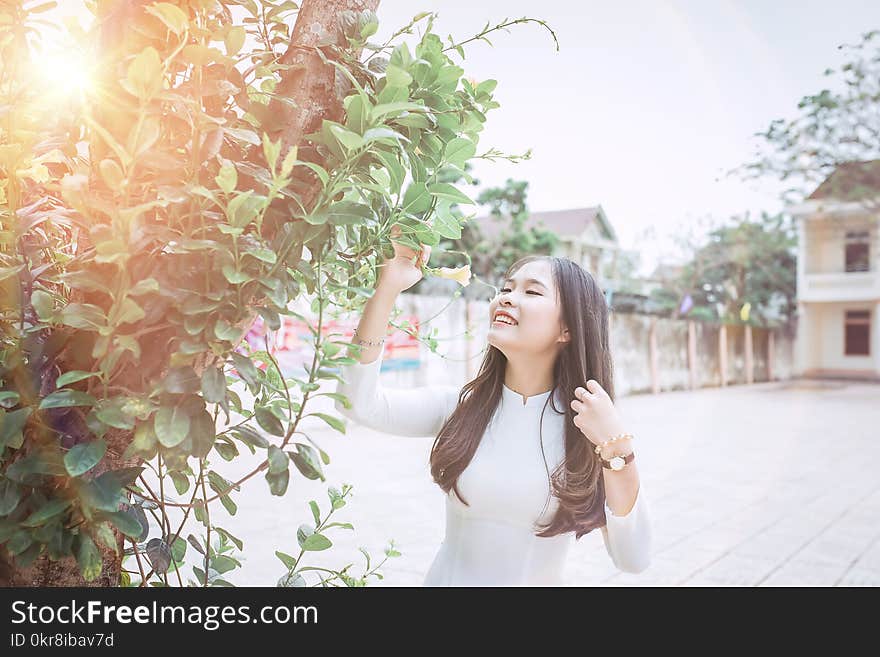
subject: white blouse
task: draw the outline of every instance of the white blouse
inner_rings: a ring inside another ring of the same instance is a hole
[[[451,489],[446,498],[446,533],[422,586],[563,586],[563,570],[570,547],[576,542],[574,531],[548,538],[534,535],[533,522],[547,523],[557,508],[558,499],[550,496],[549,474],[564,459],[564,413],[555,411],[549,401],[543,415],[543,455],[539,431],[542,411],[551,391],[528,397],[524,404],[522,396],[504,385],[501,400],[470,463],[459,477],[459,488],[470,506],[464,505]],[[340,369],[344,383],[338,383],[336,391],[347,396],[352,404],[349,410],[338,399],[334,406],[341,414],[373,430],[395,435],[417,437],[435,436],[458,403],[459,388],[452,385],[435,385],[412,388],[384,388],[380,381],[381,356],[372,362],[343,365]],[[606,502],[606,526],[601,528],[604,544],[613,563],[621,572],[640,573],[650,564],[651,528],[641,481],[635,504],[626,516],[615,516]],[[559,397],[555,405],[561,410],[570,402]]]

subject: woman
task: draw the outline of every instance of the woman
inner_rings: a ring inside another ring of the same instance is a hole
[[[622,571],[636,573],[645,569],[650,562],[651,528],[634,456],[632,440],[613,403],[612,367],[608,339],[608,311],[604,296],[591,275],[569,259],[544,256],[523,257],[509,269],[498,295],[490,302],[488,347],[477,377],[462,387],[435,385],[412,389],[383,389],[379,376],[384,337],[396,297],[419,280],[432,248],[425,244],[419,252],[393,241],[394,257],[383,262],[374,294],[367,303],[348,352],[358,362],[342,366],[338,389],[352,404],[347,410],[340,400],[334,405],[341,414],[374,430],[405,436],[436,436],[430,458],[432,478],[446,493],[446,535],[422,585],[428,586],[533,585],[562,585],[565,560],[571,544],[598,526],[613,564]]]

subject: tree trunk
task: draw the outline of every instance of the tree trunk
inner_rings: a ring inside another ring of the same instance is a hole
[[[283,73],[278,92],[295,102],[296,107],[284,104],[278,109],[281,120],[279,133],[284,143],[284,153],[290,146],[300,144],[302,136],[318,128],[323,118],[338,120],[343,116],[341,97],[337,92],[335,67],[324,64],[313,49],[323,35],[333,35],[337,44],[343,45],[338,15],[343,11],[376,10],[380,0],[303,0],[298,12],[289,47],[283,58],[284,63],[301,65]],[[124,536],[114,528],[117,547],[116,552],[97,542],[103,561],[101,575],[90,582],[83,580],[75,557],[70,556],[52,562],[45,551],[27,567],[20,567],[8,553],[5,546],[0,547],[0,586],[41,587],[119,587],[124,543]],[[147,0],[98,0],[98,17],[102,20],[100,44],[103,51],[115,52],[125,39],[132,37],[132,27]],[[133,437],[134,432],[112,429],[105,434],[108,447],[105,457],[93,470],[93,477],[106,471],[142,465],[142,459],[123,460],[122,456]],[[154,345],[160,354],[163,348],[161,334],[155,334]],[[101,155],[95,150],[91,154],[92,163],[100,161]],[[28,436],[26,432],[23,453],[28,451]],[[86,426],[80,419],[81,429]],[[248,325],[256,319],[254,314]]]

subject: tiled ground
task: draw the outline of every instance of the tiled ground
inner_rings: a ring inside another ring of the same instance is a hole
[[[654,556],[650,568],[637,575],[615,570],[598,533],[584,536],[571,552],[567,566],[569,585],[687,585],[691,586],[880,585],[880,384],[795,381],[624,397],[617,402],[636,437],[638,463],[654,531]],[[326,509],[325,485],[354,484],[353,501],[333,517],[354,524],[355,531],[336,529],[334,549],[314,554],[309,564],[339,567],[352,562],[354,573],[364,570],[359,545],[380,559],[387,539],[393,538],[404,556],[387,561],[381,571],[387,577],[370,585],[419,586],[443,537],[443,494],[431,481],[426,464],[433,439],[405,438],[374,433],[349,422],[346,436],[316,427],[310,434],[332,457],[326,484],[295,477],[285,498],[271,497],[261,476],[247,482],[236,498],[240,511],[229,519],[219,506],[214,519],[246,541],[244,567],[229,577],[234,583],[272,586],[285,570],[273,553],[277,549],[296,554],[296,526],[309,519],[308,500],[315,499]],[[234,464],[220,462],[217,469],[232,478],[254,460]]]

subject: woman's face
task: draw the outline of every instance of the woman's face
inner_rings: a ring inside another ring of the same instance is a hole
[[[511,353],[539,353],[553,350],[568,339],[568,333],[561,324],[561,312],[550,261],[536,260],[527,263],[514,273],[510,280],[502,281],[500,291],[490,303],[488,342],[509,357]],[[496,316],[501,312],[512,316],[512,320],[506,317],[501,320]]]

